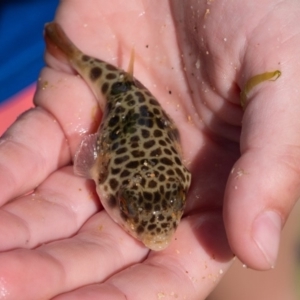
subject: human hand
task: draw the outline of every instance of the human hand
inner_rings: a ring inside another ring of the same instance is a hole
[[[205,299],[230,264],[232,254],[228,246],[222,216],[223,209],[228,240],[235,254],[251,267],[265,269],[274,264],[281,229],[276,231],[273,253],[266,258],[253,239],[253,230],[259,233],[264,231],[251,223],[262,211],[271,210],[279,214],[283,224],[298,194],[296,159],[297,155],[296,130],[298,125],[296,94],[295,89],[286,87],[294,82],[291,71],[297,64],[290,63],[297,45],[297,9],[290,4],[282,4],[270,13],[274,0],[256,4],[259,8],[242,1],[223,7],[225,1],[211,2],[198,6],[192,1],[174,2],[171,9],[166,1],[155,5],[145,1],[137,1],[126,4],[116,0],[109,2],[61,2],[56,18],[76,45],[86,53],[126,69],[132,47],[136,52],[135,75],[157,98],[178,126],[185,160],[194,177],[184,217],[170,246],[162,252],[151,252],[127,234],[107,216],[95,194],[93,183],[73,175],[71,163],[83,135],[95,130],[101,117],[94,97],[83,81],[68,67],[47,54],[46,59],[49,66],[42,71],[35,100],[37,107],[19,118],[3,137],[0,146],[1,221],[0,290],[5,299],[76,299],[93,299],[100,296],[104,299],[166,299],[170,298]],[[252,92],[244,116],[239,104],[239,91],[254,74],[280,68],[284,75],[275,83],[265,83]],[[242,117],[241,150],[242,156],[238,159]],[[289,99],[294,105],[285,105],[280,99]],[[294,12],[286,27],[286,14]],[[33,189],[33,194],[16,198]]]

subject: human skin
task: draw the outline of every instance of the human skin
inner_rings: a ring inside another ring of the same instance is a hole
[[[300,108],[298,84],[300,76],[297,51],[300,47],[300,6],[297,1],[201,1],[149,1],[135,0],[128,2],[118,0],[104,1],[65,0],[60,3],[55,19],[64,29],[69,37],[84,52],[127,70],[131,49],[135,49],[134,75],[153,93],[177,125],[181,135],[183,157],[193,177],[184,217],[170,246],[162,252],[150,252],[113,222],[102,208],[92,182],[74,175],[71,164],[77,149],[84,135],[95,131],[101,118],[96,99],[82,79],[65,63],[46,53],[45,58],[48,66],[42,70],[35,99],[36,107],[21,116],[2,137],[0,143],[0,241],[0,299],[109,299],[205,299],[231,264],[233,253],[249,267],[264,271],[275,265],[282,227],[299,195],[300,127]],[[239,96],[248,79],[260,73],[277,69],[283,73],[279,79],[262,83],[250,92],[246,109],[241,109]],[[33,190],[33,194],[23,195]]]
[[[281,235],[281,240],[280,247],[276,263],[276,268],[266,272],[263,272],[247,268],[243,268],[240,260],[235,260],[230,269],[217,287],[208,297],[206,300],[219,300],[223,299],[238,300],[263,300],[267,299],[278,300],[299,300],[299,253],[296,249],[299,244],[299,229],[300,203],[298,202],[293,209],[285,225]]]

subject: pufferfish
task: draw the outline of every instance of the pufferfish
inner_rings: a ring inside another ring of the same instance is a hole
[[[125,229],[128,233],[143,243],[148,248],[156,251],[165,249],[169,244],[184,212],[187,194],[191,183],[191,174],[182,161],[178,129],[149,90],[133,77],[133,54],[129,64],[129,71],[127,72],[101,60],[85,54],[78,49],[66,35],[59,24],[53,22],[45,25],[45,42],[50,53],[59,59],[63,56],[85,81],[97,97],[102,94],[106,100],[102,120],[96,133],[85,137],[74,159],[74,166],[75,174],[82,175],[95,181],[97,192],[103,206],[112,219]]]

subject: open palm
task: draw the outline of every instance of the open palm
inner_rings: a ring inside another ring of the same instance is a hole
[[[249,266],[258,269],[267,269],[275,264],[281,229],[299,194],[300,141],[296,138],[300,128],[298,92],[297,84],[300,76],[297,51],[300,47],[300,5],[292,1],[276,1],[266,0],[253,3],[246,1],[207,1],[200,5],[195,1],[155,1],[138,0],[127,2],[118,0],[106,1],[91,0],[87,1],[61,1],[56,18],[73,42],[84,52],[126,69],[132,48],[136,52],[134,74],[156,97],[177,125],[180,132],[184,160],[193,177],[184,217],[170,246],[162,252],[151,252],[121,229],[104,211],[95,192],[94,182],[73,175],[72,164],[74,154],[84,135],[95,131],[101,119],[101,113],[95,98],[82,79],[67,65],[46,53],[47,67],[42,70],[35,99],[37,107],[21,116],[0,140],[0,202],[2,206],[0,215],[0,294],[8,299],[156,299],[205,299],[230,264],[233,254],[230,249]],[[256,74],[281,69],[283,76],[275,82],[265,82],[251,93],[245,114],[240,107],[239,93],[248,79]]]

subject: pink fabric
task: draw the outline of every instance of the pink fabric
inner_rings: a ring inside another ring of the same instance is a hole
[[[19,93],[7,100],[4,104],[0,105],[0,136],[4,133],[7,128],[13,123],[20,114],[32,107],[34,107],[33,102],[33,97],[36,87],[36,85],[31,85]]]

